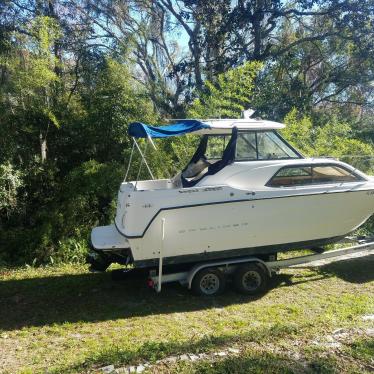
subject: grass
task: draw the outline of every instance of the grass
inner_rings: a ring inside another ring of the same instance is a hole
[[[317,268],[292,269],[284,271],[272,280],[272,290],[261,298],[255,299],[237,294],[229,289],[224,295],[212,298],[198,298],[176,284],[165,286],[162,293],[158,295],[146,287],[145,279],[141,277],[113,283],[109,273],[91,275],[85,266],[64,266],[40,268],[0,269],[0,372],[9,373],[79,373],[94,372],[99,367],[111,364],[119,366],[147,361],[152,362],[172,355],[188,353],[215,352],[228,347],[240,348],[240,355],[192,362],[178,362],[169,365],[158,364],[150,370],[156,372],[234,373],[251,372],[291,373],[310,372],[332,373],[349,372],[368,372],[373,369],[374,345],[373,339],[367,332],[374,327],[373,321],[362,319],[363,315],[374,314],[374,254],[362,258],[343,260]],[[336,329],[343,329],[346,334],[338,349],[328,345],[329,339]]]

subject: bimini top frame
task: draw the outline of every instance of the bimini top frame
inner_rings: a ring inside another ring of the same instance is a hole
[[[142,158],[138,173],[137,181],[144,163],[147,168],[149,173],[154,180],[154,177],[146,160],[145,156],[147,148],[147,143],[143,153],[136,140],[138,138],[147,138],[154,148],[156,148],[152,139],[157,138],[166,138],[188,134],[201,135],[220,135],[233,134],[234,127],[235,131],[274,130],[282,129],[286,125],[276,122],[249,118],[253,113],[252,109],[242,112],[243,119],[207,119],[203,120],[197,119],[183,119],[173,120],[173,124],[158,126],[149,125],[139,122],[134,122],[129,125],[128,132],[133,140],[133,145],[125,179],[126,180],[132,160],[133,151],[136,146]]]
[[[195,135],[231,134],[233,128],[236,127],[239,131],[248,130],[278,130],[284,128],[286,125],[276,122],[263,120],[249,119],[229,119],[187,120],[178,120],[174,123],[168,125],[158,126],[147,125],[139,122],[130,123],[128,131],[129,135],[135,138],[162,138],[185,135],[186,134],[191,133]]]

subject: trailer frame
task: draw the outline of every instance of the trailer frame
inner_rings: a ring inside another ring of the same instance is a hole
[[[150,287],[155,289],[158,293],[161,292],[162,284],[177,282],[191,290],[196,275],[203,270],[208,269],[213,269],[221,271],[225,275],[234,274],[239,267],[244,265],[254,264],[260,269],[262,268],[269,278],[282,269],[293,267],[299,265],[303,265],[312,262],[327,259],[336,259],[349,254],[370,250],[374,250],[374,237],[367,237],[355,238],[347,237],[340,242],[346,242],[357,243],[356,245],[332,250],[328,250],[322,253],[292,257],[287,259],[279,260],[266,261],[254,256],[248,256],[237,258],[231,258],[223,260],[198,263],[192,266],[189,270],[175,273],[163,274],[163,265],[162,250],[159,251],[159,269],[150,271],[147,282]],[[164,231],[165,220],[162,220],[162,225],[161,229],[163,233],[162,238],[162,242],[165,238]],[[163,242],[160,247],[163,248]],[[255,295],[255,292],[250,293]]]

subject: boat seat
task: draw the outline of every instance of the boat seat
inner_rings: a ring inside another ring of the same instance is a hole
[[[183,178],[192,178],[196,177],[200,174],[207,168],[211,165],[210,164],[205,158],[201,157],[197,162],[191,162],[187,167],[182,173]]]
[[[183,186],[182,177],[189,182],[199,179],[206,173],[208,172],[208,169],[210,164],[206,159],[202,158],[195,162],[197,163],[191,162],[183,172],[179,173],[171,180],[173,188],[182,188]]]

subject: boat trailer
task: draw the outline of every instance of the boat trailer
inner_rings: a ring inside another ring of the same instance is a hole
[[[334,250],[328,250],[322,253],[301,256],[280,260],[265,261],[253,256],[244,257],[199,263],[193,266],[187,271],[163,274],[163,263],[162,250],[165,237],[164,232],[165,221],[163,219],[162,224],[162,239],[161,248],[159,252],[159,266],[158,270],[151,270],[147,282],[149,287],[154,288],[157,292],[161,292],[162,284],[173,282],[178,282],[189,289],[192,289],[197,295],[211,296],[221,294],[225,288],[226,280],[228,276],[232,279],[235,287],[239,292],[250,295],[257,295],[265,293],[268,288],[269,279],[281,269],[288,268],[330,258],[338,258],[350,254],[370,250],[374,250],[374,237],[346,238],[341,242],[348,242],[355,243],[355,245]]]

